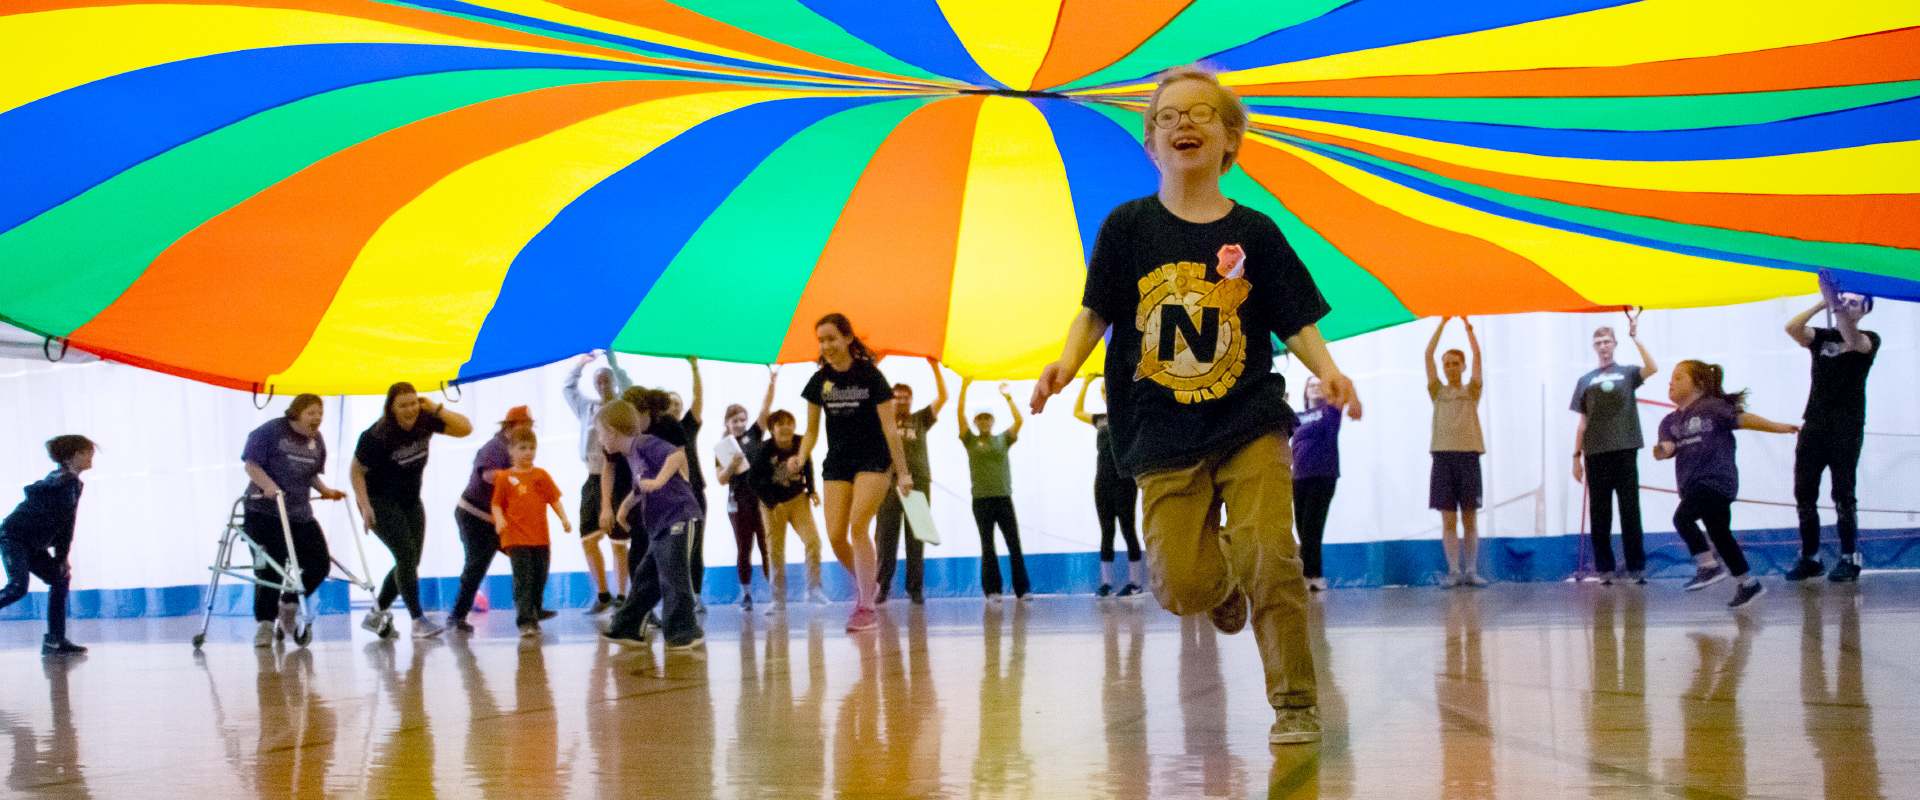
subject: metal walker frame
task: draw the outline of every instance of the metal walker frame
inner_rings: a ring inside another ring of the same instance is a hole
[[[217,547],[215,562],[208,569],[213,573],[207,590],[202,629],[191,640],[196,651],[204,644],[218,600],[217,591],[222,575],[267,588],[294,594],[298,599],[299,611],[293,637],[296,646],[305,647],[312,639],[312,624],[318,612],[295,571],[287,568],[287,563],[298,564],[298,556],[285,506],[284,494],[275,496],[287,556],[286,564],[271,557],[246,532],[244,526],[246,497],[244,492],[234,503]],[[372,593],[377,592],[377,587],[353,572],[330,554],[331,571],[328,577],[344,581]],[[252,557],[250,563],[236,564],[234,558],[238,543],[244,543]],[[360,538],[356,533],[353,537],[364,572],[370,575]],[[276,582],[262,577],[266,570],[277,572],[280,580]],[[359,528],[350,503],[348,509],[350,524]],[[276,631],[276,638],[286,635],[284,631]]]

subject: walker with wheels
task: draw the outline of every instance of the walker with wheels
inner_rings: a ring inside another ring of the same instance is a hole
[[[246,532],[244,526],[246,496],[244,492],[233,504],[228,521],[218,544],[214,564],[209,567],[212,577],[207,591],[202,630],[193,637],[192,644],[197,651],[205,642],[218,599],[217,591],[222,576],[226,575],[255,585],[293,594],[298,598],[299,613],[293,636],[295,645],[304,647],[311,641],[313,620],[317,615],[317,610],[305,591],[296,569],[287,569],[288,565],[272,558]],[[289,562],[297,562],[298,558],[285,505],[284,495],[274,495]],[[372,593],[378,590],[370,581],[359,577],[337,559],[329,556],[334,572],[328,578],[339,579]],[[234,564],[236,542],[244,543],[252,554],[251,563]],[[354,540],[364,573],[370,574],[359,536],[355,535]],[[261,577],[264,570],[272,570],[280,576],[277,582]],[[354,523],[353,509],[348,505],[350,525]]]

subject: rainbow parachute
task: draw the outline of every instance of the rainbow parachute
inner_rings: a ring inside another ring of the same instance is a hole
[[[393,0],[11,0],[0,15],[0,318],[110,358],[232,387],[372,393],[401,378],[429,386],[520,370],[594,348],[750,362],[806,359],[816,316],[843,310],[881,351],[935,356],[979,378],[1027,376],[1056,354],[1099,222],[1116,203],[1152,192],[1156,177],[1139,144],[1145,82],[1160,68],[1205,59],[1250,99],[1255,124],[1227,193],[1279,221],[1336,309],[1322,329],[1342,337],[1426,315],[1712,305],[1813,291],[1815,271],[1830,268],[1846,288],[1913,300],[1920,292],[1920,10],[1913,0],[1802,2],[1555,0],[1007,0]]]

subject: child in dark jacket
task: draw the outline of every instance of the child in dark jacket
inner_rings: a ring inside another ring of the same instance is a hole
[[[84,436],[70,434],[55,437],[46,444],[50,458],[59,466],[45,478],[24,488],[25,499],[0,524],[0,561],[4,561],[7,583],[0,591],[0,608],[5,608],[27,596],[29,575],[36,575],[49,587],[48,628],[41,651],[47,655],[82,654],[87,649],[66,640],[65,627],[70,570],[67,560],[74,533],[78,506],[83,487],[79,474],[90,468],[96,445]]]

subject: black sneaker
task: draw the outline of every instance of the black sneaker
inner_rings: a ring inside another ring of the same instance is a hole
[[[1143,590],[1137,585],[1130,583],[1119,591],[1117,596],[1121,598],[1133,597],[1139,595]]]
[[[1096,596],[1102,598],[1109,597],[1112,593],[1112,588],[1110,584],[1103,584],[1096,590]]]
[[[1214,627],[1223,634],[1232,635],[1243,629],[1247,622],[1249,614],[1249,606],[1247,597],[1236,584],[1225,600],[1208,613]]]
[[[557,611],[543,609],[538,614],[538,620],[543,621],[554,619],[558,615]]]
[[[1861,570],[1857,554],[1843,554],[1840,560],[1828,574],[1828,581],[1836,583],[1852,582],[1857,580]]]
[[[1802,581],[1811,578],[1819,577],[1824,571],[1824,567],[1821,561],[1816,558],[1801,557],[1792,569],[1785,574],[1785,579],[1794,582]]]
[[[1683,588],[1687,591],[1697,591],[1730,576],[1725,567],[1716,563],[1710,566],[1699,567],[1695,577],[1688,581]]]
[[[43,638],[42,655],[79,655],[87,652],[87,648],[76,644],[62,637],[57,637],[49,634]]]
[[[462,633],[473,633],[476,629],[463,617],[456,617],[449,620],[450,626],[455,630]]]
[[[1740,585],[1737,589],[1734,597],[1728,604],[1730,608],[1741,608],[1760,596],[1765,592],[1764,586],[1758,581]]]

